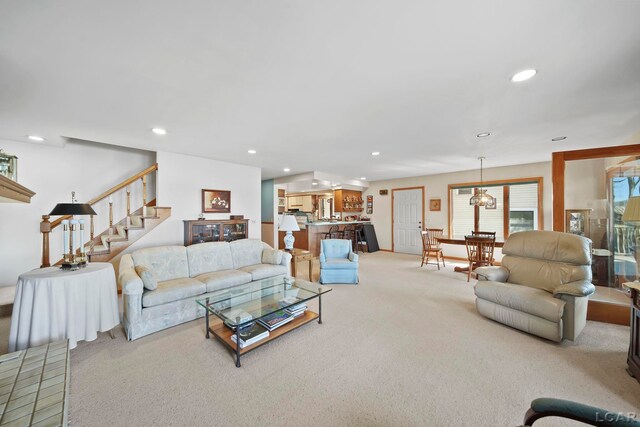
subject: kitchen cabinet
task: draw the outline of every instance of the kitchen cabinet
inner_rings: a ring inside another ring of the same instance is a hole
[[[289,210],[296,209],[303,212],[313,212],[314,210],[313,201],[313,197],[310,195],[304,195],[302,196],[287,196],[287,209]]]

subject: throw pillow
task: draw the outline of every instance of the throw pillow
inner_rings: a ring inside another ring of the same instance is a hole
[[[263,249],[262,258],[262,264],[273,264],[277,265],[282,263],[283,252],[281,250],[271,249]]]
[[[141,277],[144,287],[148,290],[155,290],[158,284],[155,276],[152,271],[148,268],[144,266],[136,266],[135,269],[136,273]]]

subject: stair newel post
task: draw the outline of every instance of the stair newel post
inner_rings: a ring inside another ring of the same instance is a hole
[[[113,234],[113,203],[112,196],[109,196],[109,233],[110,235]]]
[[[49,221],[50,215],[42,215],[42,220],[40,224],[40,230],[43,236],[42,245],[42,261],[41,268],[50,267],[49,240],[51,229],[51,224]]]
[[[143,187],[142,192],[143,199],[142,216],[146,218],[147,212],[147,196],[146,192],[147,184],[147,176],[145,175],[141,178]]]

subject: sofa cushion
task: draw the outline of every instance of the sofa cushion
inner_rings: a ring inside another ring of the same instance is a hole
[[[261,240],[255,239],[241,239],[229,243],[233,261],[233,269],[239,269],[250,265],[261,264],[262,262],[262,253],[264,246]]]
[[[267,264],[272,264],[276,265],[282,263],[283,256],[283,252],[280,250],[268,248],[264,248],[262,254],[262,263]]]
[[[256,264],[254,265],[246,266],[241,268],[240,270],[251,274],[253,281],[259,280],[279,275],[287,275],[288,273],[287,269],[284,265],[262,264]]]
[[[222,270],[203,274],[196,277],[195,279],[206,284],[206,292],[211,292],[251,282],[252,281],[252,277],[250,273],[238,270]]]
[[[346,270],[358,269],[358,262],[353,262],[348,259],[336,258],[331,258],[322,263],[321,264],[321,269]]]
[[[157,288],[158,282],[152,270],[144,266],[140,265],[135,267],[135,271],[141,279],[143,283],[144,288],[150,290],[154,290]]]
[[[479,298],[519,311],[527,313],[557,323],[561,320],[563,314],[565,303],[563,300],[555,298],[548,292],[538,289],[526,286],[488,281],[478,281],[475,287],[475,295]]]
[[[181,278],[159,282],[157,289],[150,291],[145,291],[142,297],[142,303],[143,307],[150,307],[172,302],[206,293],[206,287],[204,283],[190,278]]]
[[[187,247],[187,255],[189,267],[190,277],[195,277],[206,273],[234,269],[229,243],[225,242],[209,242],[207,243],[196,244]]]
[[[135,251],[131,254],[134,262],[134,266],[143,266],[152,271],[158,281],[164,281],[181,278],[189,278],[189,271],[186,248],[183,246],[164,246],[162,247],[157,247],[142,249]]]

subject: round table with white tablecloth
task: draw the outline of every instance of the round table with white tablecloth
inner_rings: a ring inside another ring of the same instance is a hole
[[[9,352],[23,349],[69,338],[69,348],[75,348],[80,340],[92,341],[97,338],[97,333],[109,331],[120,323],[116,280],[114,269],[111,263],[100,263],[96,262],[76,271],[66,271],[56,267],[37,269],[20,275],[17,284],[10,331]]]

